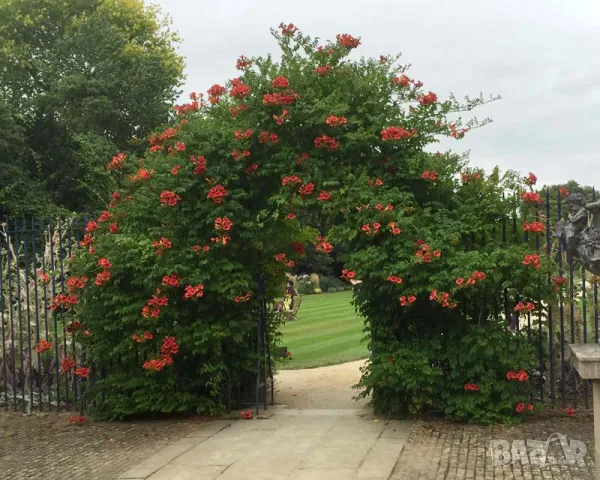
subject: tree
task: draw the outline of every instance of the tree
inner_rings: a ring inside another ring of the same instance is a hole
[[[45,197],[56,207],[70,211],[94,210],[106,202],[106,194],[115,183],[105,172],[106,159],[120,151],[136,150],[149,132],[169,120],[172,105],[182,81],[183,61],[175,50],[179,38],[169,30],[169,22],[155,7],[145,6],[142,0],[70,0],[58,2],[50,0],[0,0],[0,92],[11,121],[21,133],[24,145],[24,159],[14,166],[18,185],[2,184],[3,188],[14,190],[25,181],[42,188],[21,192],[26,196],[19,201],[14,196],[1,195],[5,210],[12,214],[31,213],[48,213],[35,199]],[[2,156],[11,159],[13,155],[9,153]]]
[[[125,188],[115,193],[109,208],[87,226],[87,234],[72,270],[71,292],[55,297],[54,308],[81,321],[88,334],[76,336],[98,373],[85,394],[101,416],[122,417],[141,413],[204,410],[222,406],[228,388],[256,378],[256,329],[259,311],[281,293],[280,284],[308,248],[327,254],[336,252],[344,267],[341,278],[363,280],[355,290],[354,304],[366,320],[373,354],[361,382],[367,394],[372,392],[377,408],[394,413],[434,408],[453,418],[484,422],[509,421],[516,415],[515,404],[529,399],[521,384],[506,378],[507,370],[531,367],[535,357],[526,336],[510,330],[502,317],[516,310],[543,312],[543,300],[554,293],[547,284],[553,260],[536,254],[529,244],[505,245],[499,227],[513,208],[513,200],[502,196],[509,189],[525,187],[524,179],[468,168],[465,159],[451,153],[430,155],[423,150],[441,134],[460,138],[482,122],[449,121],[448,114],[480,106],[486,99],[440,100],[434,92],[427,92],[392,58],[350,60],[349,54],[361,41],[345,33],[324,44],[303,35],[295,26],[282,24],[274,35],[283,54],[280,63],[268,57],[237,59],[240,77],[208,89],[208,96],[192,95],[192,102],[176,108],[181,115],[177,124],[153,134],[143,157],[117,156],[112,163],[117,173],[129,165],[138,169]],[[518,207],[529,212],[538,199],[531,190]],[[316,227],[329,229],[328,236],[316,235],[301,219]],[[490,338],[495,355],[487,355]]]

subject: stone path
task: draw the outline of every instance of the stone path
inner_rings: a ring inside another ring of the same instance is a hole
[[[242,479],[271,480],[387,480],[390,476],[402,449],[410,433],[410,422],[396,421],[386,422],[372,418],[365,409],[305,410],[277,408],[271,418],[249,420],[208,422],[196,431],[159,452],[119,477],[119,479],[178,480],[237,480]]]

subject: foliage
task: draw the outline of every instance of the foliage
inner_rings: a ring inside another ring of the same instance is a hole
[[[0,176],[0,201],[6,214],[52,214],[59,210],[80,211],[96,209],[106,202],[106,194],[116,181],[105,172],[106,159],[121,150],[135,150],[148,133],[168,120],[171,106],[182,80],[183,60],[176,53],[177,36],[169,31],[169,22],[153,6],[145,6],[142,0],[69,0],[57,2],[50,0],[0,0],[0,82],[3,100],[0,107],[0,152],[7,167]],[[10,154],[4,154],[5,144],[10,145]]]
[[[506,246],[501,228],[514,209],[532,210],[503,193],[525,188],[525,180],[510,172],[502,176],[496,169],[490,175],[468,168],[466,159],[449,153],[427,154],[422,149],[442,135],[459,138],[488,120],[449,121],[447,115],[476,107],[489,100],[480,97],[460,103],[453,97],[443,101],[406,75],[406,68],[396,64],[397,57],[351,60],[347,56],[361,41],[346,34],[324,44],[303,35],[292,25],[281,25],[281,32],[273,32],[283,53],[279,64],[270,57],[237,60],[242,76],[208,90],[208,97],[192,94],[191,103],[177,107],[181,117],[176,126],[154,134],[144,158],[115,157],[110,164],[118,176],[139,167],[127,189],[114,193],[112,206],[88,227],[87,250],[77,258],[76,273],[90,279],[89,284],[74,296],[75,312],[89,328],[89,359],[100,372],[87,393],[102,416],[121,417],[137,413],[206,410],[224,403],[224,384],[242,385],[253,377],[256,312],[279,295],[284,276],[311,248],[326,254],[334,252],[345,267],[342,278],[363,281],[355,291],[355,304],[372,336],[373,368],[397,348],[408,356],[398,358],[398,369],[413,378],[403,378],[392,394],[406,399],[412,412],[437,405],[439,392],[428,380],[437,374],[427,346],[443,337],[467,335],[525,301],[523,308],[544,311],[543,303],[530,303],[554,294],[546,282],[553,263],[529,242]],[[385,407],[394,405],[388,391],[367,374],[361,384]],[[328,231],[327,239],[307,226],[307,219],[322,219],[312,225]],[[536,201],[532,191],[522,201]],[[256,286],[265,282],[265,294]],[[460,418],[461,409],[449,411]],[[487,380],[496,370],[481,375]]]

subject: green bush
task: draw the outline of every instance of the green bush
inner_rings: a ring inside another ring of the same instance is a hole
[[[343,291],[346,285],[343,281],[338,278],[332,277],[323,276],[319,278],[320,288],[324,291],[330,292],[334,292]],[[341,288],[343,290],[338,290]]]

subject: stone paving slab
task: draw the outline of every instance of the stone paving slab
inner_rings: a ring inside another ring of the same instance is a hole
[[[163,451],[159,452],[122,475],[119,479],[154,480],[239,480],[243,479],[262,480],[376,480],[388,479],[410,432],[411,424],[407,422],[387,422],[376,419],[365,409],[319,410],[298,410],[278,408],[270,418],[231,422],[209,422]]]

